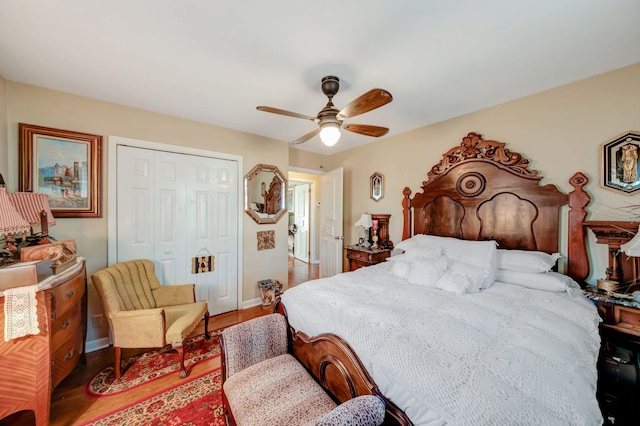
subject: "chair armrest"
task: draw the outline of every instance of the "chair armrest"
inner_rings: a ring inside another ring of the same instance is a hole
[[[191,303],[195,302],[195,284],[184,284],[180,285],[166,285],[151,291],[156,302],[156,306],[161,307]]]
[[[364,395],[346,401],[325,415],[316,422],[316,426],[337,426],[346,425],[369,426],[379,426],[384,422],[386,405],[382,399],[376,395]]]
[[[121,311],[108,314],[108,318],[111,328],[114,346],[125,348],[161,347],[165,345],[166,326],[165,313],[163,308],[156,308],[152,309],[145,309],[126,311]]]
[[[223,373],[225,378],[229,378],[234,374],[250,366],[270,358],[286,354],[288,349],[287,330],[287,322],[282,314],[269,314],[233,326],[223,330],[220,336],[224,369]]]

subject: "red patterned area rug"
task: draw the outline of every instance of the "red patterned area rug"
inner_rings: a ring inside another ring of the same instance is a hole
[[[173,350],[170,345],[161,349],[148,352],[124,360],[121,369],[121,376],[119,380],[115,380],[114,366],[107,367],[95,375],[85,386],[85,394],[94,397],[107,396],[128,390],[171,373],[177,372],[180,367],[178,351]],[[195,364],[210,358],[220,356],[220,347],[217,333],[213,332],[210,339],[205,339],[204,334],[188,338],[185,342],[185,367],[188,371]]]
[[[108,426],[125,425],[129,426],[150,425],[158,425],[223,426],[225,421],[222,403],[221,382],[221,369],[210,372],[193,379],[187,379],[186,383],[182,382],[178,385],[125,407],[119,410],[82,424],[82,426]]]

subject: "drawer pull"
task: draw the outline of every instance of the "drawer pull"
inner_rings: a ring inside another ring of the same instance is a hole
[[[71,319],[70,319],[66,321],[61,325],[61,329],[63,330],[67,328],[71,325]]]
[[[75,294],[75,290],[76,289],[72,290],[66,293],[66,297],[69,298],[73,297]]]
[[[71,359],[73,357],[74,353],[74,349],[72,348],[65,354],[64,359],[65,361]]]

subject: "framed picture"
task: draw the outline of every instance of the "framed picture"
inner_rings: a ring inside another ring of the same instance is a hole
[[[19,191],[27,191],[47,194],[53,215],[60,218],[102,218],[102,170],[102,136],[19,123]]]
[[[377,172],[370,176],[370,197],[377,202],[378,201],[383,198],[384,194],[384,190],[383,186],[384,180],[383,175]]]
[[[617,137],[602,145],[602,186],[628,195],[640,193],[640,173],[638,159],[640,152],[640,132],[628,132]]]

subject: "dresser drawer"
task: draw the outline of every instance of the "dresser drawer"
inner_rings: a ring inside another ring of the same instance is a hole
[[[51,351],[54,352],[78,330],[82,326],[81,312],[81,308],[80,304],[77,304],[54,320],[52,321],[51,328]]]
[[[356,260],[365,261],[369,261],[370,259],[370,254],[365,252],[352,250],[347,250],[347,257]]]
[[[61,380],[65,378],[72,370],[78,361],[83,349],[82,341],[83,337],[81,328],[78,328],[74,334],[66,341],[62,343],[59,349],[53,353],[51,360],[51,366],[52,388],[55,388]]]
[[[52,311],[52,319],[56,319],[61,316],[74,305],[78,305],[82,299],[85,290],[84,281],[84,274],[78,273],[66,282],[54,288],[53,292]]]

